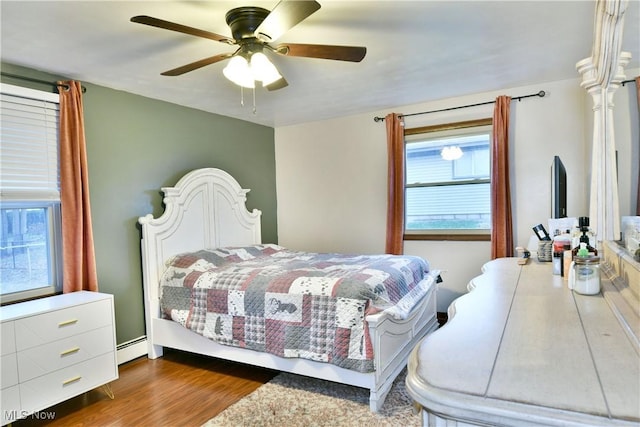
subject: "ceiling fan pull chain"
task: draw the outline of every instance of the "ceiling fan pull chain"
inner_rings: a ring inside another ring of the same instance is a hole
[[[244,95],[243,86],[240,86],[241,94],[241,103],[240,101],[241,107],[244,107]]]
[[[252,88],[253,94],[253,111],[252,111],[255,116],[256,112],[256,106],[255,85],[253,89]]]

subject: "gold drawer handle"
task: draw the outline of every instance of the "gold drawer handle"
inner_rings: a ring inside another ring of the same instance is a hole
[[[78,352],[80,349],[79,347],[75,347],[61,352],[60,355],[62,357]]]
[[[65,386],[78,381],[81,379],[81,376],[77,376],[72,378],[71,378],[67,380],[63,381],[62,385]]]
[[[58,327],[62,327],[67,326],[74,324],[78,322],[78,319],[72,319],[68,320],[61,322],[58,323]]]

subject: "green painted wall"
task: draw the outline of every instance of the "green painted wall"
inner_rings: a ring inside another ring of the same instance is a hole
[[[216,167],[226,171],[236,178],[242,187],[249,189],[247,204],[249,210],[256,208],[262,210],[262,236],[264,242],[277,243],[277,218],[275,168],[274,132],[271,128],[99,86],[82,81],[87,90],[83,97],[93,224],[98,276],[100,291],[113,294],[115,298],[117,342],[122,343],[145,334],[143,311],[140,247],[141,230],[137,222],[138,217],[151,213],[156,217],[163,212],[161,187],[174,185],[182,175],[195,168]],[[62,77],[8,64],[2,64],[2,72],[54,81]],[[48,86],[2,76],[2,82],[43,90],[52,91]]]

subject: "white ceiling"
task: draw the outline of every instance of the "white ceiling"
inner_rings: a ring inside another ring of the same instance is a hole
[[[273,93],[260,88],[256,90],[257,111],[252,113],[252,92],[245,90],[245,107],[240,106],[240,89],[222,76],[223,61],[177,77],[160,76],[161,72],[219,53],[234,51],[234,47],[218,42],[129,22],[131,17],[142,14],[230,36],[224,14],[234,7],[252,5],[273,9],[278,0],[266,1],[13,1],[1,0],[1,61],[67,76],[75,79],[274,127],[380,110],[456,96],[579,77],[574,64],[591,54],[595,1],[353,1],[320,0],[321,9],[282,36],[277,42],[286,42],[367,46],[367,57],[360,63],[276,56],[273,60],[290,85]],[[631,0],[627,8],[622,48],[634,55],[628,68],[640,68],[640,0]]]

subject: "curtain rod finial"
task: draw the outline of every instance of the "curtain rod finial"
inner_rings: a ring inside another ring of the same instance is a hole
[[[382,117],[376,117],[378,116],[374,117],[374,121],[377,122],[384,121],[384,118]]]

